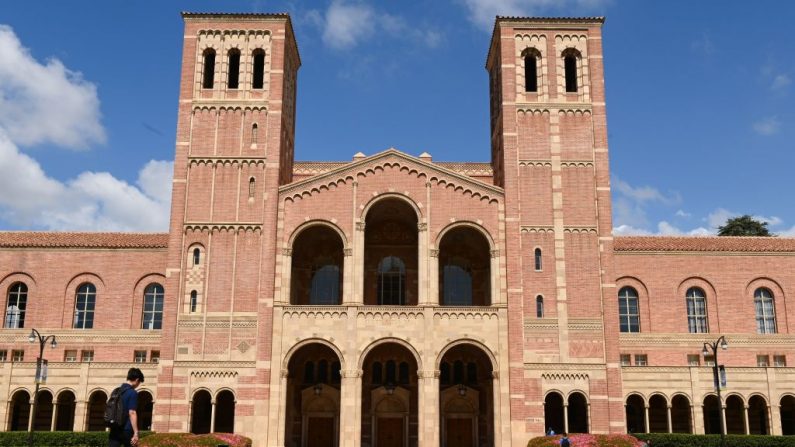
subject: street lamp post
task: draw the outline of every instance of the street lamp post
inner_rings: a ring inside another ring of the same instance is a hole
[[[44,360],[43,356],[46,343],[49,341],[53,350],[57,345],[55,335],[42,336],[36,329],[32,329],[28,339],[31,344],[38,340],[40,345],[40,353],[37,359],[37,365],[35,381],[35,391],[33,397],[31,420],[29,422],[29,429],[28,442],[29,446],[33,446],[33,427],[35,422],[37,401],[38,401],[38,394],[41,381],[43,374]]]
[[[712,351],[713,359],[713,377],[719,405],[720,427],[721,447],[726,447],[725,432],[726,434],[726,426],[721,395],[721,378],[719,374],[719,370],[720,366],[718,360],[718,349],[726,350],[728,346],[725,336],[721,335],[715,342],[704,342],[702,354],[704,355],[706,362],[706,358]]]

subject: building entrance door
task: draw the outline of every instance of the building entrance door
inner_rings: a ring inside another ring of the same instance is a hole
[[[379,417],[377,420],[377,441],[375,447],[404,447],[404,418],[400,417]]]
[[[474,447],[473,432],[473,420],[470,418],[448,418],[446,421],[446,445],[449,447]]]
[[[307,442],[306,447],[334,447],[335,434],[334,419],[333,417],[309,417],[307,420]]]

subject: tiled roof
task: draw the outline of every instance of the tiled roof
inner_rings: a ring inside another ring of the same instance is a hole
[[[661,251],[704,252],[795,252],[795,238],[776,237],[678,237],[654,236],[626,236],[614,238],[614,252],[657,252]]]
[[[601,16],[581,17],[545,17],[523,16],[496,16],[496,21],[499,22],[503,21],[516,22],[547,23],[604,23],[605,17]]]
[[[0,232],[0,247],[33,248],[116,248],[120,249],[129,248],[149,248],[154,249],[167,248],[168,238],[168,233],[114,233],[64,232]]]
[[[271,17],[276,18],[289,18],[289,14],[285,12],[277,13],[241,13],[219,12],[198,12],[182,11],[181,14],[183,18],[211,18],[218,17],[241,18],[253,17],[251,18],[262,17],[267,18]]]

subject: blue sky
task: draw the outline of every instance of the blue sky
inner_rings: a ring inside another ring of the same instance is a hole
[[[767,1],[518,0],[320,1],[233,2],[49,1],[9,2],[0,13],[0,200],[0,229],[112,230],[163,231],[167,227],[170,178],[174,147],[182,26],[179,11],[291,12],[303,62],[299,75],[296,141],[297,160],[347,160],[359,150],[368,155],[392,146],[415,155],[427,150],[437,160],[488,161],[488,86],[484,63],[494,15],[605,15],[604,44],[615,227],[617,234],[707,234],[731,215],[747,213],[767,219],[775,232],[795,236],[795,211],[790,196],[795,190],[791,168],[795,163],[794,131],[795,59],[789,57],[791,18],[795,13],[795,2]]]

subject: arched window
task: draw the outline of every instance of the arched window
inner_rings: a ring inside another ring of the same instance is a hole
[[[321,360],[318,362],[317,375],[317,383],[328,383],[328,364],[327,360]]]
[[[397,378],[396,364],[394,360],[388,360],[385,365],[386,374],[385,383],[388,384],[396,384]]]
[[[258,126],[257,122],[252,124],[251,139],[251,145],[253,146],[257,144],[258,140]]]
[[[262,49],[258,49],[253,51],[253,70],[252,89],[262,89],[264,85],[264,75],[265,53]]]
[[[754,300],[757,328],[757,332],[761,334],[771,334],[777,332],[775,314],[774,297],[772,292],[767,288],[757,288],[754,294]]]
[[[578,72],[577,74],[578,56],[576,50],[569,50],[563,54],[564,61],[565,85],[566,92],[578,92]]]
[[[467,382],[471,384],[476,384],[478,380],[477,375],[477,364],[473,362],[469,362],[468,364],[467,362]]]
[[[624,287],[620,289],[618,296],[620,331],[621,332],[639,332],[639,308],[637,291],[631,287]]]
[[[534,49],[528,49],[525,54],[524,59],[525,89],[526,92],[538,92],[538,73],[537,66],[540,56]]]
[[[197,311],[197,307],[198,301],[197,296],[197,292],[198,291],[194,290],[190,292],[190,312],[193,313]]]
[[[144,297],[142,324],[142,328],[153,330],[162,328],[162,320],[164,296],[164,289],[162,285],[154,283],[147,286],[145,290]]]
[[[708,332],[708,323],[706,309],[706,297],[704,291],[697,287],[692,287],[687,290],[686,299],[688,318],[688,327],[690,333],[704,333]]]
[[[21,282],[13,283],[8,291],[6,314],[4,328],[24,328],[24,324],[27,300],[28,290],[27,285]]]
[[[409,385],[409,366],[407,362],[401,362],[398,367],[398,382],[403,385]]]
[[[543,297],[539,294],[536,298],[536,314],[537,318],[543,318],[544,316],[544,306]]]
[[[453,384],[460,384],[464,382],[464,362],[458,360],[453,363]]]
[[[542,269],[542,251],[539,247],[534,250],[534,267],[536,271],[541,271]]]
[[[202,87],[205,89],[212,89],[214,84],[215,58],[216,54],[213,49],[208,49],[204,51],[203,60],[203,68]]]
[[[309,384],[315,383],[315,369],[314,362],[309,361],[305,363],[304,370],[304,380],[303,378],[304,383]]]
[[[382,376],[383,374],[382,367],[382,363],[380,362],[374,362],[372,366],[372,383],[375,384],[381,384],[383,380]]]
[[[236,49],[232,49],[228,54],[228,78],[227,87],[230,89],[237,89],[239,85],[240,61],[240,52]]]
[[[450,383],[450,366],[448,362],[442,362],[440,366],[440,381],[442,385],[446,385]]]
[[[382,259],[378,266],[378,285],[378,305],[401,305],[405,304],[405,275],[406,271],[404,262],[399,258],[393,256],[389,256]]]
[[[443,273],[444,282],[443,287],[444,292],[443,301],[444,305],[461,306],[470,306],[473,304],[472,293],[472,277],[471,272],[463,259],[450,258],[447,265],[444,266]]]
[[[193,265],[197,267],[200,263],[201,259],[201,250],[198,248],[194,248],[193,253]]]
[[[248,193],[249,199],[253,199],[255,195],[256,185],[256,181],[254,177],[249,178],[249,186]]]
[[[89,329],[93,328],[94,314],[96,299],[96,289],[94,285],[90,283],[83,283],[77,288],[75,303],[74,328],[83,329]]]
[[[339,288],[340,284],[340,270],[338,266],[333,264],[327,264],[313,270],[310,291],[310,305],[334,305],[339,304],[339,300],[340,292]]]

